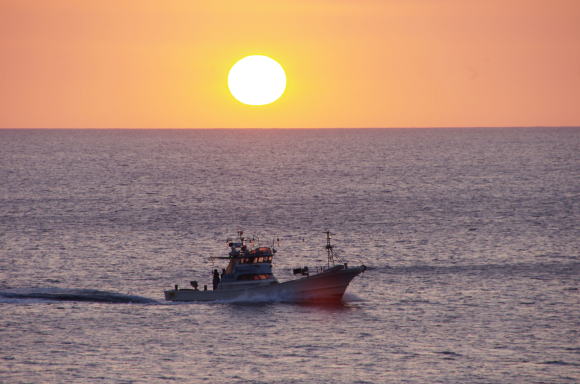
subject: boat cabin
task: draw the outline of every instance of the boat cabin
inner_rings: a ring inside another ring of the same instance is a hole
[[[238,287],[241,285],[260,285],[278,283],[274,277],[272,271],[272,260],[276,250],[268,247],[260,247],[252,249],[248,248],[245,243],[242,236],[239,242],[229,242],[230,249],[229,258],[229,262],[223,274],[219,285],[219,289]]]

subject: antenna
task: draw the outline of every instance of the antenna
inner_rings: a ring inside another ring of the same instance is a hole
[[[328,267],[330,267],[330,265],[335,265],[334,260],[334,256],[333,247],[331,244],[331,235],[333,235],[330,231],[326,231],[324,232],[327,236],[327,243],[325,247],[327,251],[327,257],[328,259],[327,264],[328,262]]]

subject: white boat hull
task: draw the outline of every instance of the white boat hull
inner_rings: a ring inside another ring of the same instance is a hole
[[[165,291],[165,299],[171,301],[197,301],[201,302],[224,301],[253,302],[257,301],[294,302],[340,302],[351,280],[365,270],[365,266],[353,267],[348,267],[344,265],[339,265],[317,274],[281,283],[275,282],[249,287],[242,286],[238,287],[222,288],[212,291],[202,291],[190,289],[175,289]]]

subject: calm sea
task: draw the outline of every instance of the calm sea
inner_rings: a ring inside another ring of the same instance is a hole
[[[528,129],[493,129],[125,131],[105,130],[0,130],[0,383],[578,383],[580,378],[580,128]],[[365,264],[371,268],[351,283],[343,305],[327,307],[279,303],[176,304],[163,301],[163,290],[193,280],[210,285],[212,269],[223,265],[208,258],[226,253],[225,239],[241,229],[266,245],[276,240],[275,272],[279,280],[291,279],[291,267],[324,265],[324,230],[333,230],[337,252],[351,264]]]

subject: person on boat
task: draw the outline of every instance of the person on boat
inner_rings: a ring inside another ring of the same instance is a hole
[[[220,282],[220,278],[219,273],[217,269],[214,269],[213,274],[213,290],[216,290]]]

